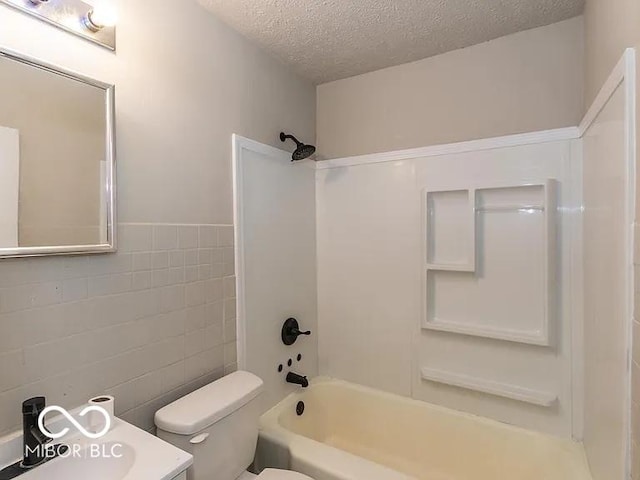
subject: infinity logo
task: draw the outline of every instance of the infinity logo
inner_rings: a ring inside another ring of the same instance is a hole
[[[89,406],[83,409],[79,414],[80,418],[91,412],[99,412],[104,418],[104,427],[101,431],[94,433],[88,431],[74,418],[70,415],[68,411],[61,407],[57,406],[50,406],[43,410],[38,419],[38,426],[42,433],[49,438],[56,440],[66,435],[70,430],[67,426],[60,433],[52,433],[45,427],[44,422],[45,416],[51,412],[56,412],[61,414],[81,433],[86,437],[92,439],[98,439],[105,435],[109,430],[111,426],[111,418],[109,414],[104,408],[97,406]]]

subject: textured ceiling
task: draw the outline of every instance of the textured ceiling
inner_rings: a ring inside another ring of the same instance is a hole
[[[585,0],[197,0],[228,24],[292,67],[300,74],[316,83],[322,83],[420,59],[494,39],[508,34],[560,21],[581,14]]]

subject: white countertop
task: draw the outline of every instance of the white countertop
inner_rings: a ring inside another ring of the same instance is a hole
[[[66,445],[76,452],[65,458],[56,458],[18,477],[21,480],[155,480],[172,480],[193,464],[193,456],[138,428],[114,417],[113,427],[105,436],[97,440],[90,440],[71,427],[69,434],[56,442]],[[21,458],[22,437],[19,433],[0,439],[0,467],[4,467],[12,464]],[[114,458],[113,453],[121,458]]]

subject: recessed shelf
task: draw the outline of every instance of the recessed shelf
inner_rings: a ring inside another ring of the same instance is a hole
[[[482,212],[515,212],[528,213],[545,212],[545,206],[531,205],[487,205],[489,206],[478,207],[474,208],[477,213]]]
[[[475,273],[475,265],[467,264],[468,265],[460,264],[427,264],[427,269],[433,271],[445,271]]]
[[[505,185],[436,191],[426,190],[424,194],[425,215],[424,296],[425,301],[422,326],[425,329],[540,346],[551,346],[550,324],[555,311],[556,181],[549,180],[540,184]]]
[[[558,398],[556,394],[526,388],[514,385],[482,379],[478,379],[467,375],[460,374],[429,368],[421,368],[421,378],[427,381],[487,394],[513,400],[548,408],[552,407],[556,402]]]
[[[425,240],[427,265],[433,266],[432,270],[465,271],[475,271],[475,237],[473,233],[475,228],[474,197],[473,192],[466,189],[455,189],[457,190],[427,191],[424,194],[426,236]]]

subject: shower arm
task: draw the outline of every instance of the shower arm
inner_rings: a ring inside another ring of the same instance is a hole
[[[288,139],[290,139],[294,141],[297,145],[297,147],[300,147],[304,145],[304,144],[297,139],[297,138],[292,135],[281,133],[280,135],[280,139],[283,143],[284,142]]]

